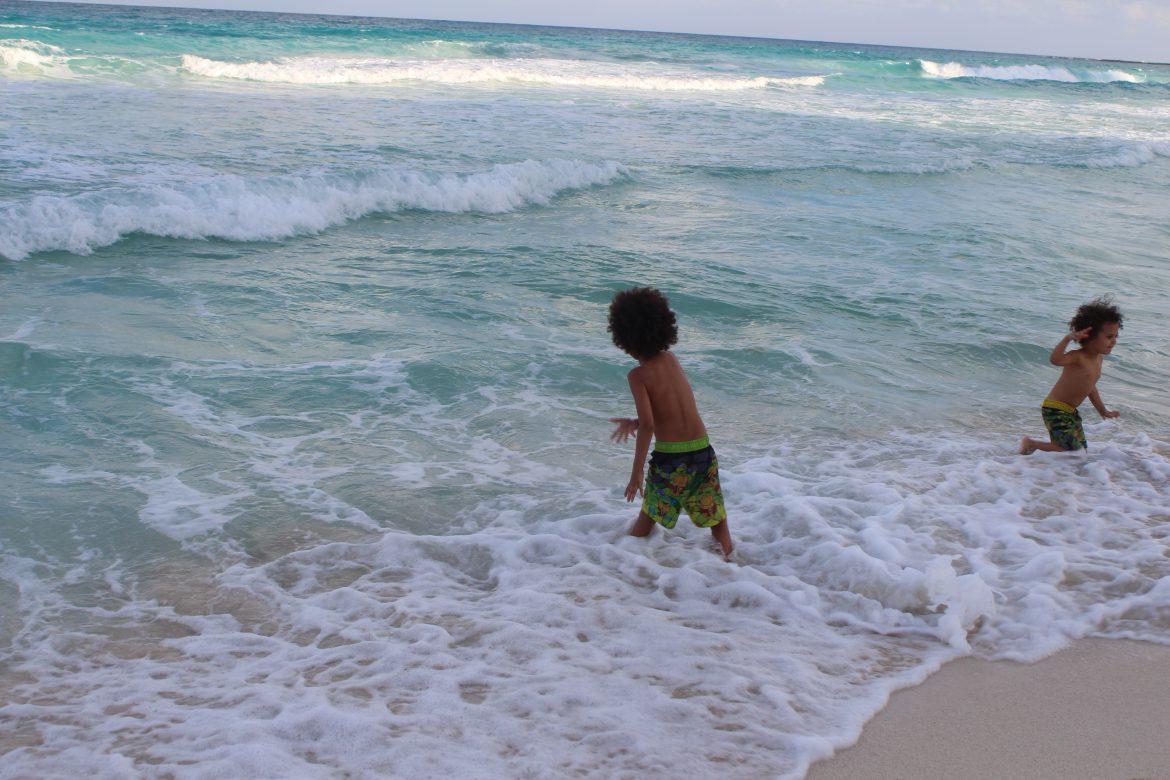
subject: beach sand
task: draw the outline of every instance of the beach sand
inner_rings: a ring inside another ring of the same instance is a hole
[[[1033,664],[960,659],[947,665],[920,686],[895,693],[888,706],[866,725],[858,743],[813,766],[806,780],[1136,780],[1170,780],[1170,647],[1135,641],[1079,640],[1072,647]]]

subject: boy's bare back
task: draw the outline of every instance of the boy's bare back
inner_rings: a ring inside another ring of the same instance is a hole
[[[663,351],[649,359],[641,361],[639,366],[629,372],[628,379],[635,402],[639,419],[647,419],[651,424],[651,429],[659,440],[670,441],[687,441],[697,439],[708,434],[698,411],[693,391],[682,368],[674,354],[668,351]]]
[[[610,419],[616,426],[610,438],[622,444],[631,436],[636,436],[631,474],[623,494],[630,503],[639,495],[643,495],[642,507],[630,533],[641,538],[648,535],[656,524],[673,529],[681,511],[685,511],[696,526],[709,528],[726,558],[733,550],[719,478],[718,461],[697,408],[693,390],[677,358],[669,350],[678,338],[676,318],[665,295],[655,288],[634,288],[616,293],[608,311],[608,329],[616,345],[640,363],[628,373],[628,380],[638,417]],[[654,449],[648,473],[644,470],[652,441]]]

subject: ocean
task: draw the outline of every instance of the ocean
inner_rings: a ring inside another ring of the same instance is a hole
[[[852,742],[893,691],[918,683],[958,656],[1033,661],[1086,636],[1170,642],[1170,307],[1170,66],[832,43],[425,21],[38,3],[0,2],[0,778],[802,778],[811,763]],[[622,498],[634,447],[610,442],[610,418],[634,414],[625,375],[634,363],[610,343],[605,314],[614,292],[637,284],[663,289],[681,323],[677,347],[718,454],[735,553],[728,562],[690,521],[640,540],[626,535],[638,509]],[[1107,293],[1123,308],[1125,329],[1097,387],[1119,419],[1103,420],[1085,403],[1088,455],[1015,454],[1022,435],[1045,437],[1038,406],[1059,373],[1047,360],[1078,304]]]

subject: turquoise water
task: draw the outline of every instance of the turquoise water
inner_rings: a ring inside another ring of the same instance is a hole
[[[1170,285],[1170,67],[951,51],[535,27],[11,2],[0,6],[0,713],[0,776],[529,777],[803,776],[809,763],[850,742],[892,689],[916,683],[957,655],[1032,660],[1087,634],[1167,642],[1170,625],[1170,426],[1165,291]],[[720,459],[737,557],[725,564],[697,528],[626,538],[635,510],[622,500],[632,447],[610,444],[608,418],[633,413],[624,375],[633,364],[609,343],[604,314],[613,292],[638,283],[662,287],[681,320],[679,347]],[[1037,406],[1057,376],[1046,358],[1079,303],[1108,292],[1127,317],[1098,389],[1120,418],[1103,422],[1086,404],[1089,456],[1014,455],[1020,435],[1043,435]]]

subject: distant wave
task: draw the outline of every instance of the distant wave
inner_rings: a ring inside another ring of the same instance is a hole
[[[1170,141],[1162,142],[1142,142],[1134,143],[1114,153],[1101,155],[1089,158],[1080,164],[1081,167],[1096,168],[1138,167],[1153,162],[1159,158],[1170,158]]]
[[[1071,83],[1111,83],[1115,82],[1142,83],[1144,78],[1119,69],[1095,70],[1075,70],[1062,66],[1030,64],[1003,66],[970,66],[954,62],[938,63],[927,60],[918,60],[921,70],[927,77],[944,79],[973,78],[1013,81],[1019,80],[1038,81],[1053,81]]]
[[[951,157],[953,158],[891,160],[887,162],[853,160],[819,164],[795,164],[784,167],[765,166],[761,167],[719,165],[692,165],[680,166],[681,170],[717,178],[744,179],[802,174],[812,174],[842,172],[866,175],[915,176],[930,176],[970,170],[981,164],[966,157]]]
[[[192,239],[275,240],[295,235],[313,233],[374,213],[387,213],[413,209],[440,212],[506,213],[526,206],[547,204],[558,193],[612,183],[628,175],[618,162],[591,163],[557,159],[497,165],[485,172],[462,175],[390,168],[359,174],[283,176],[252,179],[231,175],[165,185],[116,188],[66,197],[38,196],[25,203],[0,209],[0,256],[19,261],[36,252],[61,250],[85,255],[133,233]]]
[[[111,54],[83,53],[35,40],[9,40],[0,41],[0,71],[39,78],[78,80],[137,81],[159,75],[174,78],[177,70],[174,58],[156,57],[134,58]]]
[[[924,148],[918,157],[905,156],[882,159],[845,159],[832,163],[782,166],[684,165],[678,170],[716,178],[750,179],[797,174],[843,173],[880,176],[936,176],[982,168],[986,169],[1023,165],[1044,167],[1105,169],[1141,167],[1170,157],[1170,141],[1142,141],[1118,139],[1070,139],[1056,153],[1041,155],[996,155],[992,150],[980,155],[975,149],[941,156]]]
[[[0,70],[20,70],[23,66],[44,70],[58,67],[65,61],[59,54],[63,51],[57,47],[35,41],[19,39],[17,40],[6,40],[0,47]]]
[[[381,85],[405,82],[416,82],[455,85],[482,84],[517,84],[655,91],[737,91],[763,89],[772,86],[818,86],[824,82],[825,76],[781,77],[698,77],[693,75],[641,73],[618,70],[599,70],[598,64],[567,60],[489,59],[400,60],[385,58],[350,58],[300,57],[261,62],[227,62],[186,54],[182,58],[182,69],[198,76],[278,83],[307,84],[362,84]]]
[[[417,52],[428,58],[445,56],[466,57],[502,56],[506,57],[532,55],[545,50],[542,46],[531,42],[471,41],[435,39],[408,44],[404,47],[403,52]]]

